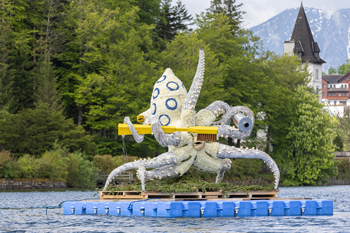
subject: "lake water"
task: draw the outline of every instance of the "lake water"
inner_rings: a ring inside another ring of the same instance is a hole
[[[0,232],[214,232],[323,232],[350,232],[350,186],[329,186],[327,187],[291,187],[287,188],[281,187],[279,197],[283,198],[302,197],[310,197],[316,199],[326,199],[334,201],[334,215],[325,217],[321,216],[307,217],[303,216],[299,217],[262,217],[236,218],[210,218],[188,219],[184,218],[178,219],[166,219],[127,217],[122,217],[102,215],[71,215],[67,216],[63,215],[63,209],[49,209],[47,216],[45,209],[28,209],[28,207],[57,206],[60,202],[68,200],[74,200],[86,198],[92,198],[96,192],[92,191],[59,191],[37,192],[0,192],[0,208],[26,208],[21,210],[13,209],[0,209]]]

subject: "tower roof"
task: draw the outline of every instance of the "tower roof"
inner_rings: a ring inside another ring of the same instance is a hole
[[[315,63],[325,63],[325,61],[321,59],[318,55],[320,51],[318,44],[314,41],[312,33],[305,13],[304,8],[302,2],[301,5],[297,18],[290,41],[294,42],[295,43],[294,52],[297,53],[301,54],[302,61],[304,62],[309,61]]]

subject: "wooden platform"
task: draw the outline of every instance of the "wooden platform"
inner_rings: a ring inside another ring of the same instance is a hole
[[[200,189],[195,192],[183,193],[171,193],[153,192],[145,191],[147,192],[127,191],[99,191],[99,195],[101,200],[108,200],[119,199],[117,200],[126,199],[131,199],[138,200],[154,198],[160,199],[175,200],[196,200],[219,199],[225,199],[254,200],[268,200],[277,199],[278,191],[259,191],[237,192],[225,192],[225,196],[221,190],[202,192]]]

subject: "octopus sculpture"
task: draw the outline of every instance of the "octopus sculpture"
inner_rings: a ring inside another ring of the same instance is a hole
[[[113,170],[109,175],[105,185],[104,190],[107,188],[111,180],[120,173],[133,169],[137,169],[137,176],[142,185],[142,190],[145,190],[145,182],[150,180],[171,178],[181,176],[187,172],[191,166],[198,170],[217,174],[216,183],[219,183],[223,179],[225,171],[231,169],[232,158],[258,159],[263,160],[270,168],[274,174],[275,182],[275,189],[277,189],[280,176],[279,170],[273,159],[266,153],[257,149],[239,148],[218,143],[219,142],[198,141],[195,133],[184,132],[164,133],[162,126],[188,127],[195,126],[214,126],[218,128],[218,137],[238,139],[243,139],[249,136],[252,131],[253,126],[247,131],[243,131],[238,128],[229,126],[234,116],[237,112],[241,113],[250,118],[254,125],[254,114],[249,108],[242,106],[231,107],[227,103],[220,101],[215,101],[207,107],[196,113],[195,108],[201,89],[204,78],[204,51],[200,49],[199,56],[199,61],[196,73],[188,94],[182,82],[174,75],[171,69],[167,68],[159,80],[155,83],[149,109],[141,114],[137,117],[138,121],[151,126],[152,133],[161,146],[169,148],[168,152],[162,154],[152,159],[145,159],[127,163]],[[129,128],[136,142],[140,143],[144,140],[144,135],[140,135],[135,128],[128,117],[125,117],[124,122]],[[215,121],[218,116],[223,116],[220,120],[216,122]]]

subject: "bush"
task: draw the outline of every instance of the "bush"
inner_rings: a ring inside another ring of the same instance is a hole
[[[95,155],[92,160],[96,168],[98,168],[103,172],[109,173],[115,169],[116,167],[116,163],[112,156],[110,155]]]
[[[10,151],[2,150],[0,153],[0,178],[18,178],[19,175],[18,168],[16,161],[10,156]]]
[[[72,119],[66,119],[61,111],[57,111],[51,110],[47,104],[42,103],[34,109],[26,109],[21,111],[16,114],[4,116],[0,123],[0,141],[4,143],[6,149],[10,149],[19,157],[25,154],[40,155],[46,151],[52,149],[52,144],[58,139],[72,152],[81,149],[88,154],[94,154],[96,149],[95,143],[93,142],[94,138],[86,133],[84,129],[80,126],[75,125]]]
[[[350,164],[349,159],[348,159],[344,158],[346,159],[342,159],[338,161],[336,167],[337,165],[338,172],[338,176],[349,176],[349,166]]]
[[[97,172],[100,170],[97,168],[95,168],[93,162],[87,161],[89,160],[84,159],[84,154],[79,151],[75,152],[68,155],[69,161],[67,184],[68,187],[77,187],[86,188],[95,187],[97,179]]]
[[[60,148],[56,148],[56,150],[46,151],[38,161],[39,164],[38,177],[43,178],[49,178],[66,179],[68,174],[69,159],[66,155],[64,150],[59,147]]]
[[[258,173],[261,168],[262,164],[262,160],[258,159],[234,159],[231,165],[231,169],[225,172],[225,176],[235,177],[239,177],[241,178],[244,176],[251,176],[255,178],[258,174]]]
[[[116,166],[117,167],[118,167],[126,163],[136,161],[134,160],[138,160],[140,159],[139,157],[126,155],[126,156],[121,155],[119,156],[115,156],[114,158]]]
[[[27,154],[18,159],[17,164],[18,162],[19,172],[19,176],[22,178],[38,178],[38,173],[40,165],[39,164],[38,159]]]

